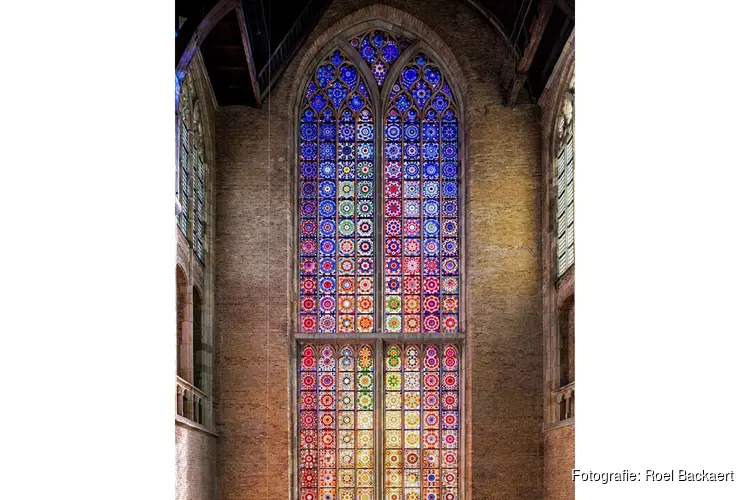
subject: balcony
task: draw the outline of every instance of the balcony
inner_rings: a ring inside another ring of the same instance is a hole
[[[185,380],[176,375],[176,404],[175,408],[177,416],[187,420],[210,432],[213,432],[213,407],[211,399],[203,392]],[[178,422],[181,419],[177,418]]]
[[[556,423],[570,419],[574,417],[575,381],[552,391],[552,400],[557,409],[557,416]]]

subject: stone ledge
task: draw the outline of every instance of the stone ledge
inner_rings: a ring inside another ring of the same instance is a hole
[[[175,419],[176,424],[181,424],[203,432],[211,436],[218,438],[219,436],[218,434],[210,430],[206,427],[202,425],[176,414]]]

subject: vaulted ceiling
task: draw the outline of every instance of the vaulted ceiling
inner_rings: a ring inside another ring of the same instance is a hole
[[[206,0],[176,0],[176,68],[179,78],[186,69],[194,53],[200,49],[219,105],[246,105],[258,107],[317,23],[331,0]],[[533,100],[538,99],[574,26],[574,0],[456,0],[471,6],[507,41],[515,48],[515,70],[503,79],[508,82],[505,96],[507,104],[514,106],[523,90]]]

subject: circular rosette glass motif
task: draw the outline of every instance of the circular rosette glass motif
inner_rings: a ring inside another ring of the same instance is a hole
[[[320,204],[320,215],[326,218],[335,216],[335,203],[331,200],[323,200]]]
[[[398,181],[387,181],[385,185],[385,193],[388,198],[400,198],[401,194],[401,183]]]
[[[417,181],[406,181],[403,186],[404,196],[408,198],[418,198],[420,194],[420,183]],[[417,209],[417,215],[418,213],[418,207]]]
[[[358,198],[371,198],[373,193],[373,186],[372,182],[366,181],[362,181],[358,183]]]
[[[419,148],[418,144],[414,143],[408,143],[404,149],[404,153],[407,159],[419,159]]]
[[[439,182],[435,181],[425,181],[423,184],[423,194],[425,198],[435,198],[439,197],[440,191],[440,186]]]
[[[400,390],[401,386],[401,375],[398,373],[391,373],[386,376],[386,390]]]
[[[437,160],[439,155],[438,146],[436,143],[425,143],[423,146],[423,152],[425,160]]]
[[[339,299],[339,308],[340,312],[345,314],[349,314],[354,312],[354,300],[353,296],[340,296]]]
[[[443,201],[443,215],[447,217],[457,217],[457,203],[455,200]]]
[[[393,332],[397,332],[401,331],[401,316],[388,316],[386,319],[386,327],[388,331]]]
[[[455,159],[457,155],[457,145],[453,143],[448,143],[443,145],[443,157],[448,160]]]
[[[316,212],[316,206],[315,202],[311,201],[304,201],[301,206],[301,211],[303,216],[313,216]]]
[[[385,135],[388,140],[396,141],[400,138],[401,134],[401,129],[400,125],[393,123],[386,126],[385,131]]]
[[[340,251],[343,256],[351,256],[354,251],[354,242],[350,239],[344,239],[339,242],[339,247]]]
[[[357,328],[359,332],[371,332],[373,328],[373,320],[371,316],[364,315],[366,316],[359,316],[357,322]]]
[[[350,275],[354,273],[354,260],[350,258],[343,258],[339,260],[339,272],[343,275]]]
[[[358,124],[358,139],[362,141],[370,141],[373,137],[373,124]]]
[[[359,260],[358,267],[359,271],[363,274],[370,274],[372,270],[372,259],[368,258],[360,258]]]
[[[404,168],[404,175],[406,179],[410,179],[412,180],[419,179],[420,173],[420,167],[418,162],[406,162]]]
[[[303,182],[301,186],[301,193],[303,197],[314,197],[315,193],[315,184],[311,182]]]
[[[344,219],[339,221],[339,231],[340,235],[345,237],[350,236],[355,232],[355,226],[353,221],[348,219]],[[353,211],[353,206],[352,209]]]
[[[399,163],[394,161],[386,163],[385,169],[386,179],[400,179],[401,175],[401,167]]]
[[[339,288],[341,293],[349,294],[354,293],[354,282],[353,278],[347,277],[341,277],[339,280]]]
[[[405,296],[404,302],[405,312],[408,314],[415,314],[419,313],[420,304],[420,300],[419,296]]]
[[[458,196],[458,187],[456,182],[450,181],[446,181],[443,185],[443,195],[450,198]]]
[[[339,140],[344,141],[354,141],[354,128],[353,124],[349,123],[342,123],[339,127]]]
[[[357,146],[357,157],[360,159],[373,159],[373,145],[370,143],[362,143]]]
[[[404,239],[404,246],[405,254],[413,256],[419,255],[420,249],[420,241],[415,238]]]
[[[373,282],[372,278],[368,277],[360,277],[357,279],[358,283],[358,289],[359,293],[368,294],[372,293],[373,289]]]
[[[419,274],[420,268],[420,257],[404,257],[403,261],[404,263],[404,274],[415,275]]]
[[[407,217],[418,217],[420,208],[419,202],[415,200],[406,200],[404,203],[404,215]]]
[[[397,238],[389,238],[386,242],[386,251],[388,255],[392,255],[396,256],[400,255],[401,251],[401,240]]]
[[[407,236],[413,236],[411,237],[419,236],[420,224],[419,219],[406,219],[404,226],[404,234]]]
[[[320,162],[319,173],[320,177],[326,179],[330,179],[335,177],[335,164],[332,162]]]
[[[458,380],[456,375],[451,373],[443,374],[443,385],[445,389],[450,389],[454,390],[457,389]]]
[[[397,219],[389,219],[386,223],[386,234],[389,236],[400,236],[401,232],[401,222]]]
[[[404,128],[404,133],[406,141],[418,141],[420,133],[419,125],[411,124],[407,124]]]
[[[367,218],[372,217],[373,213],[373,202],[368,200],[363,202],[362,200],[357,203],[357,217]]]
[[[361,179],[371,179],[373,176],[373,167],[371,163],[367,162],[359,162],[357,168],[357,176]]]
[[[401,290],[401,281],[399,277],[389,277],[386,281],[386,288],[389,293],[399,293]]]
[[[424,299],[424,307],[425,311],[432,313],[439,311],[439,300],[437,296],[426,296]]]
[[[452,179],[457,176],[458,168],[456,164],[451,162],[443,164],[443,175],[445,178]]]
[[[431,219],[427,219],[424,223],[424,230],[425,236],[430,237],[436,237],[439,233],[439,225],[437,220]]]
[[[429,275],[438,275],[439,266],[437,258],[433,257],[428,257],[424,259],[424,274]]]
[[[420,278],[417,276],[408,276],[404,278],[403,286],[405,294],[416,294],[420,293]],[[414,312],[413,310],[409,312]]]
[[[365,219],[357,221],[357,228],[358,236],[368,237],[372,235],[373,229],[372,221]]]
[[[316,224],[314,220],[306,219],[302,223],[301,231],[303,235],[310,236],[314,235],[316,230]]]
[[[456,255],[458,249],[457,247],[457,243],[455,239],[447,239],[443,241],[443,254],[452,256]]]
[[[325,296],[320,298],[320,306],[321,312],[328,313],[333,313],[335,310],[335,300],[330,296]]]
[[[372,409],[373,402],[373,398],[371,394],[367,392],[359,392],[357,398],[357,408],[360,410],[368,410]]]
[[[315,311],[315,299],[311,297],[304,297],[301,302],[301,306],[302,312],[307,313],[314,313]]]
[[[445,296],[443,299],[443,308],[446,313],[456,313],[458,308],[458,301],[456,296]]]
[[[339,196],[342,198],[354,198],[354,183],[351,181],[341,181],[339,185]]]
[[[436,332],[440,330],[440,325],[439,316],[435,315],[426,315],[424,318],[424,330],[430,332]]]
[[[371,297],[367,296],[360,296],[357,300],[357,306],[358,312],[363,313],[368,313],[372,312],[373,306],[373,302]]]
[[[396,313],[400,312],[401,308],[401,300],[399,296],[389,296],[386,300],[386,308],[388,312],[392,313]]]
[[[401,145],[397,143],[388,143],[385,148],[386,158],[390,160],[399,160],[401,157]]]
[[[316,318],[313,316],[307,316],[303,317],[301,322],[302,326],[303,331],[314,331],[316,326]]]
[[[373,247],[372,240],[368,239],[359,239],[357,245],[358,255],[372,255],[373,251]]]
[[[336,285],[336,281],[334,277],[324,277],[319,280],[319,289],[321,293],[334,293]]]
[[[334,235],[335,231],[335,223],[330,219],[324,219],[320,221],[320,232],[321,236],[325,237],[329,237]]]

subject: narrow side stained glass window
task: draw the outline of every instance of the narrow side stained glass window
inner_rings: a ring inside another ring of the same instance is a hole
[[[556,149],[556,161],[555,165],[557,189],[556,209],[557,229],[557,276],[561,277],[574,262],[574,128],[575,124],[574,101],[574,80],[572,80],[563,100],[557,124]]]

